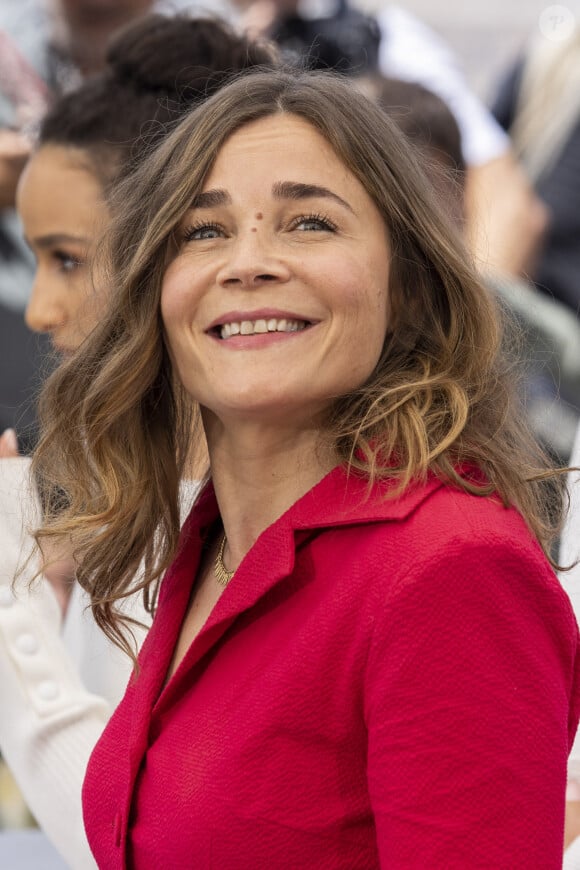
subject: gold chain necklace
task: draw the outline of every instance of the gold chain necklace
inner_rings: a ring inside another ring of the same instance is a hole
[[[219,584],[224,587],[228,584],[236,571],[228,571],[224,566],[223,556],[227,539],[224,531],[214,564],[214,575]]]

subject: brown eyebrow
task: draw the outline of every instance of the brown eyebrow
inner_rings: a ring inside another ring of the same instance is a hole
[[[275,198],[297,200],[312,198],[325,198],[330,199],[338,203],[345,208],[354,213],[352,207],[347,202],[334,192],[323,186],[318,185],[293,182],[278,182],[273,185],[273,194]]]
[[[191,209],[198,209],[211,208],[231,204],[231,197],[225,190],[219,189],[215,189],[197,194],[194,198],[191,205]]]
[[[86,245],[90,244],[90,239],[85,237],[66,234],[48,234],[30,240],[26,239],[27,243],[31,248],[33,244],[38,248],[45,249],[71,244],[81,244]]]
[[[338,195],[324,186],[319,185],[286,181],[273,184],[272,192],[275,199],[282,199],[299,200],[313,198],[325,198],[333,200],[354,214],[352,207]],[[191,209],[200,209],[213,208],[231,204],[232,200],[228,192],[222,189],[215,189],[200,193],[192,200]]]

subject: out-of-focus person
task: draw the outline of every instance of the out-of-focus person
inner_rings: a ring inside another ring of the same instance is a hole
[[[561,397],[561,389],[567,396],[580,388],[580,323],[571,311],[561,303],[541,293],[528,280],[485,270],[482,277],[501,300],[512,323],[512,340],[522,374],[521,387],[529,421],[538,439],[565,465],[569,460],[579,414]],[[359,87],[389,114],[421,153],[427,176],[434,186],[442,208],[463,233],[465,228],[465,167],[462,151],[460,130],[447,104],[437,95],[417,83],[379,76],[356,79]]]
[[[551,215],[550,225],[534,275],[538,288],[567,305],[578,315],[580,308],[580,180],[580,26],[576,26],[570,33],[557,40],[548,38],[540,33],[532,39],[499,88],[493,108],[495,116],[510,135],[514,149],[535,189],[549,207]]]
[[[271,45],[254,43],[215,19],[151,15],[132,25],[109,47],[106,69],[55,101],[42,122],[35,148],[21,178],[18,195],[26,236],[37,261],[34,285],[26,314],[32,328],[45,334],[56,352],[64,357],[76,351],[103,315],[110,293],[105,270],[93,258],[98,252],[98,240],[109,219],[109,203],[119,182],[159,143],[182,114],[224,84],[230,76],[252,66],[274,64],[277,55]],[[42,578],[28,593],[25,582],[36,572],[37,561],[26,563],[13,595],[10,590],[27,532],[40,512],[37,495],[28,487],[29,460],[22,458],[0,459],[0,745],[39,824],[73,867],[83,870],[94,865],[83,832],[80,804],[81,786],[88,755],[124,688],[131,668],[130,660],[97,631],[85,594],[74,580],[74,565],[48,565],[52,586]],[[190,505],[197,483],[183,480],[180,489],[185,507]],[[128,611],[142,623],[151,621],[137,600]],[[0,443],[14,453],[14,433],[6,433]],[[135,641],[138,647],[145,632],[135,627]]]
[[[576,25],[568,34],[563,34],[560,39],[550,39],[540,32],[530,40],[525,51],[507,75],[498,92],[494,107],[495,115],[510,134],[514,148],[531,182],[550,210],[550,225],[532,277],[539,292],[558,301],[577,318],[580,308],[580,212],[578,208],[580,197],[580,26]],[[570,409],[569,416],[572,420],[570,441],[580,412],[580,385],[570,385],[564,377],[559,390]],[[545,424],[548,431],[553,424],[548,415]]]
[[[438,95],[420,83],[382,75],[375,74],[354,79],[355,84],[365,95],[377,103],[395,122],[417,151],[423,165],[426,178],[432,185],[441,209],[461,234],[465,228],[465,178],[466,168],[459,126],[448,104]]]
[[[35,439],[35,416],[33,395],[40,383],[39,374],[46,349],[45,343],[32,337],[22,318],[33,272],[33,260],[23,241],[20,224],[14,210],[14,200],[17,181],[30,151],[30,141],[24,130],[34,123],[45,109],[48,97],[47,88],[26,58],[13,33],[18,22],[16,6],[30,29],[38,21],[28,20],[33,4],[28,0],[21,3],[3,4],[0,10],[0,432],[9,427],[18,429],[22,449],[29,450]]]
[[[20,449],[28,453],[35,440],[35,396],[48,368],[45,342],[31,336],[21,317],[29,293],[34,267],[33,259],[22,238],[21,228],[14,209],[15,190],[41,117],[51,101],[79,84],[84,76],[92,75],[103,67],[107,40],[118,30],[155,7],[176,10],[180,8],[221,10],[226,4],[195,2],[184,0],[25,0],[4,0],[0,5],[0,432],[9,427],[17,430]]]

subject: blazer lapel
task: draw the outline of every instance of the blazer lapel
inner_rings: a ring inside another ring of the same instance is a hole
[[[409,513],[443,483],[434,477],[424,484],[409,488],[401,497],[389,498],[390,480],[369,490],[367,481],[356,475],[347,476],[342,467],[337,467],[262,533],[239,567],[218,601],[204,626],[192,643],[175,674],[162,692],[163,681],[169,667],[173,650],[185,612],[199,562],[204,531],[218,516],[217,506],[211,485],[207,487],[185,525],[180,553],[164,582],[158,609],[163,610],[163,620],[155,619],[150,634],[151,641],[143,651],[142,668],[152,673],[141,692],[146,695],[146,705],[141,717],[145,722],[147,711],[157,704],[158,710],[170,704],[175,692],[179,692],[181,682],[222,637],[239,615],[248,610],[274,587],[293,573],[297,535],[302,538],[310,532],[328,526],[360,524],[400,519]],[[155,660],[150,668],[145,667],[153,655]]]

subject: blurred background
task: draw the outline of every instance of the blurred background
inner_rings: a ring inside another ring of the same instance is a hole
[[[442,35],[453,49],[473,89],[485,100],[491,99],[499,79],[520,52],[527,38],[540,28],[546,33],[552,32],[556,37],[569,25],[570,20],[580,20],[580,0],[571,0],[564,4],[551,4],[543,0],[489,0],[467,3],[462,0],[402,0],[398,4],[421,19]],[[375,12],[385,5],[384,0],[357,0],[355,5],[368,11]]]

